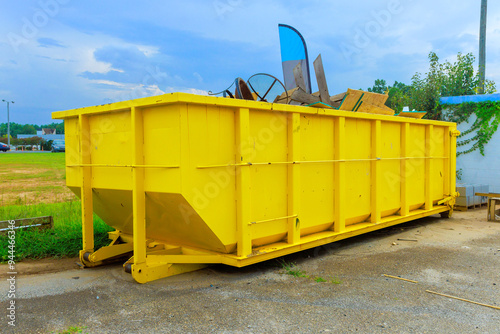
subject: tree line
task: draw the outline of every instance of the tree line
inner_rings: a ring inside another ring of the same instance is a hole
[[[389,95],[386,105],[398,112],[402,111],[403,107],[408,106],[410,110],[423,111],[427,112],[425,118],[439,120],[448,120],[446,115],[442,115],[443,107],[439,101],[440,97],[468,95],[473,95],[478,94],[480,85],[479,71],[475,71],[474,67],[475,57],[472,53],[464,54],[458,53],[457,57],[455,62],[446,61],[441,63],[439,58],[435,52],[430,52],[428,56],[429,62],[429,69],[427,73],[415,73],[409,85],[397,81],[391,86],[383,79],[377,79],[372,87],[368,88],[368,91],[378,93],[385,93]],[[494,81],[490,80],[485,80],[485,94],[490,94],[496,92],[496,86]]]
[[[481,81],[479,72],[474,69],[475,58],[472,53],[458,54],[455,62],[446,61],[441,63],[436,53],[430,52],[428,57],[429,61],[429,70],[426,74],[417,73],[413,76],[409,85],[397,81],[390,87],[384,79],[377,79],[372,87],[368,88],[368,91],[377,93],[388,94],[386,105],[398,112],[402,111],[403,107],[408,106],[410,110],[427,111],[425,118],[429,119],[450,121],[458,123],[468,122],[471,115],[475,114],[476,118],[469,128],[461,133],[457,139],[457,156],[479,150],[481,154],[485,155],[485,146],[490,140],[500,124],[500,102],[488,101],[474,103],[470,102],[457,105],[444,105],[440,103],[440,97],[474,95],[480,92]],[[495,82],[491,80],[484,80],[484,94],[490,94],[496,92]]]
[[[11,121],[10,126],[10,132],[11,138],[17,138],[17,135],[22,134],[35,134],[43,128],[47,128],[56,129],[56,134],[64,134],[64,123],[55,123],[55,122],[45,125],[23,124],[16,123]],[[8,128],[7,123],[0,123],[0,137],[7,137]]]

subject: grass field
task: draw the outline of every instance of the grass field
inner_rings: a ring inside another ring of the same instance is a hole
[[[81,234],[81,204],[77,197],[65,186],[65,158],[64,153],[18,153],[14,154],[0,154],[0,221],[21,218],[29,218],[43,216],[54,216],[54,228],[50,230],[17,230],[16,235],[16,261],[26,258],[61,257],[76,256],[82,247]],[[98,217],[94,215],[94,227],[96,242],[96,249],[108,243],[107,232],[113,230]],[[0,235],[0,261],[7,260],[8,242],[6,235]]]
[[[28,205],[38,203],[50,203],[67,201],[76,199],[75,195],[65,186],[65,153],[48,153],[30,153],[0,154],[0,206],[15,205]]]

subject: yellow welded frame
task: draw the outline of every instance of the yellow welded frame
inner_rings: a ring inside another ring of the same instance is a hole
[[[79,256],[82,263],[87,266],[92,267],[101,263],[97,261],[93,262],[86,260],[86,254],[90,254],[94,252],[94,239],[93,216],[92,187],[91,183],[92,173],[92,167],[82,167],[81,170],[82,175],[81,198],[82,226],[82,234],[83,248],[80,252]],[[89,150],[91,146],[90,139],[89,121],[87,115],[78,115],[79,141],[79,155],[80,163],[90,165],[91,163],[91,158]]]
[[[300,211],[300,164],[289,164],[288,167],[288,208],[287,240],[288,244],[298,244],[300,241],[300,220],[297,215]],[[300,124],[301,120],[300,113],[291,113],[289,116],[287,132],[288,146],[288,161],[296,161],[300,160]]]
[[[83,248],[80,253],[81,262],[88,267],[96,266],[134,251],[133,255],[124,265],[137,282],[143,283],[165,277],[199,269],[209,264],[220,263],[240,267],[256,263],[405,222],[438,213],[451,213],[457,195],[455,191],[456,139],[459,133],[453,123],[434,122],[448,128],[448,135],[444,137],[445,158],[444,185],[445,193],[450,195],[434,205],[432,201],[431,175],[433,160],[433,121],[410,120],[412,123],[425,124],[425,203],[423,208],[410,211],[408,199],[409,191],[407,182],[408,172],[408,150],[410,121],[392,117],[386,119],[402,123],[401,130],[400,186],[401,204],[399,215],[381,217],[380,189],[381,131],[380,115],[356,114],[358,118],[370,119],[372,128],[370,165],[371,173],[371,215],[367,222],[346,226],[345,208],[346,178],[346,140],[345,120],[351,113],[323,109],[283,106],[279,111],[287,115],[288,167],[288,216],[280,218],[288,221],[288,233],[285,240],[265,246],[252,247],[251,196],[251,172],[252,164],[242,148],[250,138],[250,110],[256,107],[249,102],[224,99],[224,104],[235,107],[235,145],[237,149],[234,166],[236,170],[237,248],[235,253],[225,254],[189,247],[167,244],[160,241],[147,239],[145,206],[146,196],[144,185],[144,168],[168,168],[172,166],[146,166],[144,160],[144,129],[142,108],[159,102],[147,98],[138,100],[137,105],[125,105],[118,110],[130,110],[131,118],[133,164],[125,166],[131,169],[133,182],[133,235],[127,235],[119,231],[110,232],[111,243],[95,252],[93,233],[92,167],[123,167],[92,164],[90,151],[91,141],[89,118],[93,113],[116,111],[108,106],[88,108],[87,113],[80,110],[57,113],[58,118],[78,116],[80,162],[78,166],[81,170],[82,182],[81,187]],[[302,113],[317,113],[334,117],[334,160],[325,162],[332,163],[334,170],[334,223],[332,229],[300,237],[300,126]],[[185,164],[189,154],[187,146],[188,138],[187,104],[180,104],[181,116],[181,165]],[[165,102],[206,103],[206,99],[184,94],[180,94]],[[260,104],[261,109],[269,109],[269,104]]]
[[[408,164],[408,159],[401,159],[400,166],[400,173],[401,177],[400,188],[401,203],[400,216],[408,216],[410,211],[409,210],[408,194],[409,195],[407,180]],[[408,147],[410,127],[410,123],[404,123],[401,127],[401,156],[404,157],[408,156]]]
[[[345,128],[345,117],[340,116],[335,120],[334,127],[334,152],[336,161],[334,164],[335,168],[334,173],[335,190],[334,205],[335,210],[334,215],[334,233],[344,233],[346,226],[345,211],[337,208],[344,208],[346,203],[344,194],[346,193],[346,165],[345,157],[346,151]]]
[[[250,229],[251,213],[251,182],[250,165],[244,163],[236,175],[236,196],[237,214],[236,218],[237,246],[237,256],[244,257],[251,255],[252,249]],[[250,162],[249,157],[245,156],[243,148],[245,142],[250,140],[250,121],[248,108],[239,108],[236,112],[236,140],[237,154],[235,162],[246,163]]]
[[[371,214],[370,221],[374,224],[378,224],[381,220],[381,208],[379,192],[380,192],[380,176],[381,172],[379,166],[380,157],[381,149],[381,120],[377,120],[371,123],[372,127],[371,150],[372,155],[371,168]]]

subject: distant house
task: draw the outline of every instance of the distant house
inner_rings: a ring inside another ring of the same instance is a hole
[[[19,134],[18,133],[17,138],[22,139],[34,137],[40,137],[46,140],[46,141],[53,140],[61,139],[64,140],[66,135],[62,134],[56,134],[56,129],[46,128],[42,128],[42,130],[38,130],[36,134]]]
[[[37,131],[37,136],[38,134],[38,132],[41,132],[40,135],[56,135],[56,129],[54,128],[55,129],[47,128],[42,128],[42,130],[40,131]]]

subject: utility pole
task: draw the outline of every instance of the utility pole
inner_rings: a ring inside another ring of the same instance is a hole
[[[10,147],[10,124],[9,107],[9,103],[14,103],[14,101],[8,101],[4,99],[2,99],[2,102],[6,102],[7,104],[7,123],[8,127],[7,131],[8,143],[9,149]]]
[[[479,50],[479,94],[484,94],[485,80],[485,71],[486,49],[486,35],[487,13],[487,0],[481,0],[481,6],[480,27]]]

